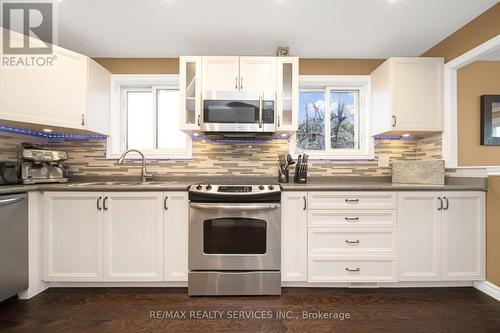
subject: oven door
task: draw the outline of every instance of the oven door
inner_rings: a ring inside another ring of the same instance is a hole
[[[280,224],[281,208],[279,203],[253,203],[249,204],[231,203],[190,203],[189,234],[189,270],[279,270],[281,258],[281,243]]]

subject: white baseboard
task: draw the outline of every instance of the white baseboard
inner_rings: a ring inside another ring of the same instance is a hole
[[[500,301],[500,287],[488,281],[477,281],[479,282],[474,282],[473,285],[475,288],[492,297],[499,301]]]

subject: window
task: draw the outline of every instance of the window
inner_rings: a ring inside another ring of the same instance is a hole
[[[369,77],[363,76],[302,76],[300,80],[298,130],[291,142],[290,150],[296,155],[306,153],[314,158],[325,159],[373,159],[373,144],[370,132],[369,111],[367,106],[369,101]]]
[[[112,132],[108,142],[108,158],[117,158],[124,151],[128,149],[137,149],[143,152],[147,158],[162,159],[191,158],[191,138],[180,130],[180,122],[178,76],[174,76],[118,76],[114,77],[113,93],[114,97],[113,102],[111,124]],[[132,159],[136,155],[130,155]]]

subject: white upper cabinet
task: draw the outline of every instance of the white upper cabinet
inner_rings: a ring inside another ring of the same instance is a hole
[[[274,99],[276,90],[276,57],[240,57],[240,85],[239,90],[243,91],[263,93],[266,99]]]
[[[57,131],[62,133],[66,129],[82,132],[91,132],[103,134],[109,134],[111,75],[108,71],[88,57],[57,46],[53,46],[54,61],[52,66],[39,67],[11,68],[0,67],[0,120],[16,126],[30,128],[34,125],[41,125],[49,127],[61,127]],[[15,34],[16,38],[22,38],[21,34]]]
[[[444,109],[443,94],[444,87],[443,82],[443,74],[444,62],[443,58],[425,58],[421,57],[411,58],[389,58],[372,73],[372,119],[373,135],[386,134],[401,134],[405,133],[416,134],[423,134],[443,131],[442,121]]]
[[[203,56],[203,72],[202,76],[203,80],[203,91],[236,91],[240,90],[239,60],[239,56]]]

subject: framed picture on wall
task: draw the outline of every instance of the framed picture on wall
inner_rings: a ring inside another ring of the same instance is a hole
[[[481,145],[500,145],[500,95],[481,95]]]

